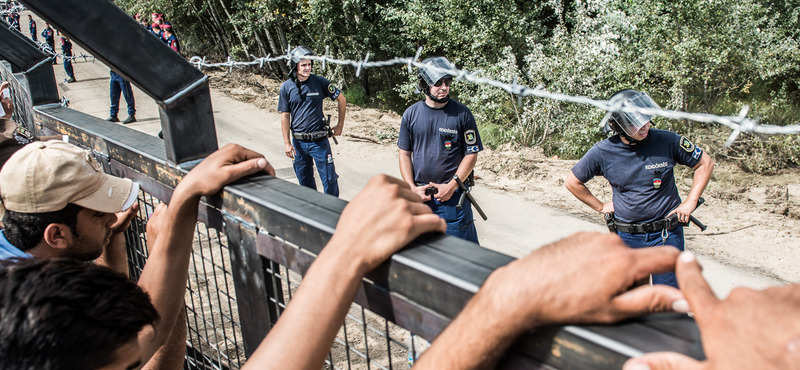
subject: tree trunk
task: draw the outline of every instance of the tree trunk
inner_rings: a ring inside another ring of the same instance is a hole
[[[221,23],[214,10],[214,7],[210,0],[206,0],[209,9],[212,16],[213,21],[213,25],[218,31],[218,33],[222,39],[223,43],[223,46],[225,54],[229,54],[230,44],[225,34],[222,30]]]
[[[248,49],[244,42],[244,38],[236,25],[236,24],[224,3],[224,0],[218,0],[228,18],[230,23],[239,39],[242,49],[245,55],[249,55]]]
[[[264,30],[271,48],[273,56],[278,56],[283,55],[283,51],[281,47],[277,44],[275,39],[269,29],[269,27],[265,27]],[[286,76],[289,72],[286,64],[283,60],[276,63],[280,72],[282,76]]]

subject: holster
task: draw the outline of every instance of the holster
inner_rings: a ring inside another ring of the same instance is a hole
[[[609,213],[604,214],[604,217],[605,221],[610,233],[617,234],[617,231],[615,223],[615,217],[613,212]]]

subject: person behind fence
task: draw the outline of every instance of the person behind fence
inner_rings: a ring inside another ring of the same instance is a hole
[[[61,36],[61,48],[63,56],[63,63],[65,72],[69,78],[65,82],[69,83],[76,82],[71,58],[69,58],[73,56],[72,48],[72,44],[68,37],[64,36]]]
[[[57,58],[55,55],[56,51],[55,47],[54,30],[50,27],[49,23],[45,22],[45,27],[41,34],[46,44],[50,50],[53,54],[52,58],[53,64],[57,64]]]
[[[425,99],[414,104],[405,111],[402,117],[398,141],[400,170],[403,180],[411,186],[414,191],[436,214],[445,219],[448,225],[447,234],[478,243],[477,231],[474,223],[471,203],[468,197],[464,198],[462,208],[458,207],[463,192],[454,179],[455,174],[464,182],[470,178],[479,153],[483,148],[475,120],[470,110],[463,104],[448,97],[453,76],[442,70],[451,70],[455,67],[444,57],[426,58],[418,70],[418,91],[425,93]]]
[[[568,190],[577,198],[596,211],[606,214],[612,227],[628,246],[635,248],[670,245],[684,251],[684,233],[682,223],[687,223],[712,174],[714,163],[708,154],[685,137],[669,131],[650,128],[652,115],[635,112],[608,112],[602,124],[616,134],[594,145],[572,169],[568,175],[565,184]],[[614,94],[611,98],[611,104],[619,107],[660,108],[646,93],[628,89]],[[678,164],[685,165],[695,170],[693,183],[687,199],[682,202],[675,181],[674,167]],[[596,176],[605,176],[613,190],[612,202],[604,203],[594,196],[584,183]],[[678,287],[674,272],[668,273],[653,276],[653,284],[663,284]]]
[[[313,168],[316,165],[325,193],[339,197],[338,176],[335,170],[334,161],[328,137],[341,135],[344,124],[346,109],[346,99],[337,88],[326,79],[311,73],[313,64],[312,60],[304,57],[316,55],[305,46],[297,46],[291,53],[289,79],[282,84],[279,93],[278,110],[281,114],[281,126],[285,147],[286,156],[293,159],[293,165],[299,184],[316,190]],[[337,102],[338,110],[338,122],[336,126],[330,127],[324,116],[323,101],[325,96]]]
[[[28,14],[29,28],[30,36],[33,41],[38,43],[37,32],[37,27],[36,23],[33,19],[32,15]]]
[[[127,109],[128,117],[121,124],[127,124],[136,122],[135,114],[136,112],[133,91],[130,82],[114,71],[110,70],[110,99],[111,103],[110,112],[110,116],[106,121],[113,122],[120,122],[118,116],[119,108],[120,94],[123,96],[127,105]]]
[[[147,362],[166,340],[184,304],[184,294],[200,197],[218,193],[222,186],[246,175],[262,170],[274,176],[274,170],[261,155],[231,144],[208,156],[182,179],[174,191],[168,206],[159,206],[148,222],[148,241],[152,241],[149,258],[139,278],[138,287],[124,276],[103,267],[65,259],[51,259],[4,262],[7,266],[0,271],[0,317],[4,320],[0,332],[0,355],[3,359],[3,369],[134,369]],[[176,349],[182,361],[186,342]]]
[[[176,36],[172,32],[172,26],[169,24],[165,24],[162,26],[163,30],[163,36],[167,45],[176,52],[180,53],[180,45],[178,40]]]
[[[19,20],[20,20],[20,16],[17,12],[13,12],[11,15],[10,20],[11,20],[10,24],[12,28],[16,29],[17,31],[21,32],[21,28]]]
[[[67,257],[87,261],[94,260],[104,255],[103,261],[111,265],[124,267],[116,268],[120,272],[127,271],[125,260],[125,242],[123,232],[138,208],[134,206],[138,193],[138,185],[130,180],[114,177],[104,173],[101,166],[90,153],[76,146],[57,140],[34,142],[26,145],[11,156],[0,171],[0,197],[4,211],[2,218],[5,228],[0,231],[0,258],[40,258]]]

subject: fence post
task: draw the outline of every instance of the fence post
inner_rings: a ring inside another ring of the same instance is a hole
[[[69,35],[75,42],[154,99],[158,103],[167,157],[172,163],[180,163],[204,157],[219,148],[217,140],[207,76],[195,68],[185,59],[148,31],[111,1],[104,0],[22,0],[25,6],[65,34]]]
[[[224,220],[224,227],[230,252],[231,266],[234,282],[239,318],[241,325],[245,352],[245,356],[249,358],[270,330],[272,319],[264,320],[263,315],[272,315],[271,305],[267,293],[267,287],[272,285],[265,280],[265,267],[256,249],[256,242],[257,232],[251,225],[247,225],[225,215]]]

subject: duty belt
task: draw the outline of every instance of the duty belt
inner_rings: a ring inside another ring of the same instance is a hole
[[[315,141],[328,137],[327,131],[322,130],[318,131],[306,133],[292,133],[293,137],[298,140]]]
[[[665,229],[669,231],[673,230],[679,223],[678,218],[671,214],[671,217],[646,223],[628,224],[615,220],[613,221],[617,231],[620,232],[639,234],[644,233],[659,232]]]

